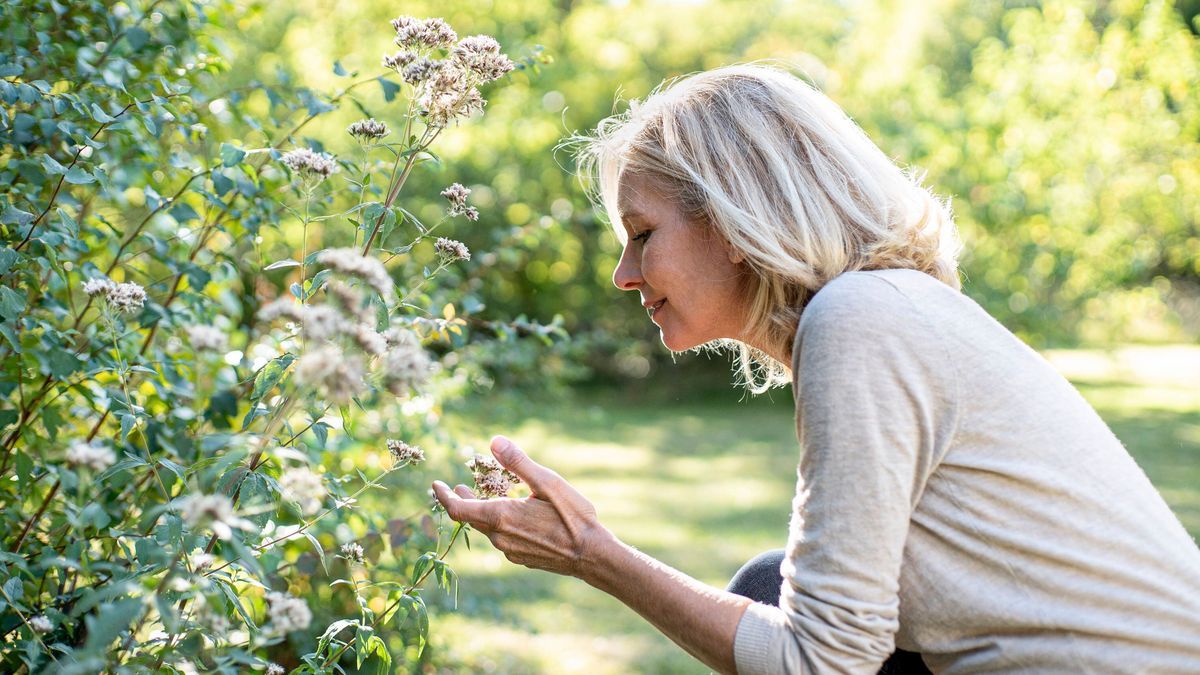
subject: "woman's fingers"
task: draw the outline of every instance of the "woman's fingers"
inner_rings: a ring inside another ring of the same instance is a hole
[[[531,487],[535,494],[546,496],[551,496],[555,494],[559,484],[563,482],[561,477],[553,471],[536,463],[509,439],[500,435],[492,437],[490,448],[493,454],[504,467],[515,474]]]
[[[493,528],[496,520],[495,504],[465,496],[460,494],[441,481],[435,481],[432,486],[437,498],[452,519],[459,522],[467,522],[477,527],[488,529]]]
[[[455,487],[453,491],[461,497],[465,499],[477,499],[476,495],[464,484],[460,484]]]

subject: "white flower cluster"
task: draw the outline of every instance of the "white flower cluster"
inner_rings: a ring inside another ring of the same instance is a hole
[[[66,453],[66,459],[69,464],[80,467],[86,467],[96,472],[102,472],[114,463],[116,459],[114,452],[109,447],[82,441],[76,441],[70,445]]]
[[[508,57],[501,53],[501,48],[498,42],[490,36],[484,35],[475,35],[463,39],[452,49],[452,59],[458,64],[474,74],[483,82],[489,82],[500,78],[512,70],[515,66]]]
[[[471,190],[458,183],[454,183],[440,193],[445,198],[449,201],[450,205],[448,212],[450,216],[463,215],[469,220],[473,221],[477,221],[479,217],[479,211],[474,207],[465,205]]]
[[[394,283],[383,264],[380,260],[372,256],[364,256],[357,250],[353,248],[336,248],[323,251],[317,256],[317,262],[339,273],[360,278],[378,292],[389,303],[394,297]]]
[[[53,623],[44,615],[38,615],[30,618],[28,622],[31,629],[38,633],[43,634],[48,633],[53,630]]]
[[[395,42],[403,51],[384,57],[383,65],[400,73],[405,81],[416,88],[418,105],[428,124],[437,127],[445,126],[455,119],[467,117],[483,110],[484,100],[476,87],[504,76],[516,66],[500,50],[500,45],[495,39],[485,35],[471,36],[459,41],[456,33],[441,18],[419,19],[409,16],[401,16],[391,22],[397,34]],[[433,50],[448,50],[448,57],[440,59],[431,58]]]
[[[364,551],[363,547],[359,544],[355,542],[349,542],[340,547],[341,556],[350,563],[365,564]]]
[[[472,471],[476,489],[476,494],[483,498],[504,497],[513,486],[522,482],[516,475],[502,466],[494,459],[485,457],[477,454],[465,464]]]
[[[295,377],[300,384],[322,390],[331,401],[341,404],[347,404],[365,388],[364,380],[365,370],[361,358],[343,353],[341,349],[330,343],[304,353],[297,362],[295,368]]]
[[[214,326],[200,325],[192,325],[185,327],[189,342],[195,351],[209,351],[220,352],[225,350],[228,345],[228,337],[224,332]]]
[[[133,282],[117,283],[107,278],[101,277],[96,277],[86,281],[83,286],[84,293],[90,297],[102,295],[112,307],[123,312],[130,313],[143,308],[147,296],[143,287]]]
[[[275,634],[283,635],[295,631],[307,629],[312,622],[312,612],[304,600],[282,592],[269,592],[265,595],[268,605],[268,612],[272,629]]]
[[[319,153],[307,148],[298,148],[284,154],[281,160],[289,169],[298,174],[306,184],[313,185],[327,178],[337,170],[337,164],[333,157],[326,153]]]
[[[386,124],[378,121],[372,118],[368,118],[356,122],[350,125],[347,129],[348,133],[361,143],[368,143],[376,141],[388,135],[390,132]]]
[[[402,441],[394,439],[387,439],[386,446],[390,453],[396,463],[416,464],[424,461],[425,457],[424,453],[418,446],[411,446]]]
[[[288,469],[280,476],[279,483],[282,498],[298,505],[303,514],[311,515],[320,510],[322,502],[327,494],[322,476],[305,467]]]
[[[199,494],[185,496],[180,502],[181,517],[188,526],[193,528],[209,523],[217,537],[223,540],[232,539],[232,529],[255,530],[254,524],[235,515],[232,502],[227,496],[216,494],[208,495]]]
[[[432,48],[446,48],[453,44],[458,38],[457,33],[441,18],[419,19],[409,16],[401,16],[392,20],[391,24],[397,34],[395,41],[397,45],[409,49]]]
[[[340,336],[350,336],[363,343],[363,348],[369,351],[378,344],[378,340],[365,334],[365,332],[375,332],[369,326],[347,318],[335,308],[325,305],[299,305],[290,298],[284,297],[267,304],[258,313],[259,320],[268,321],[284,318],[300,324],[302,335],[307,339],[315,341],[332,340]]]
[[[388,343],[388,350],[383,358],[384,386],[396,396],[401,396],[428,380],[433,371],[433,364],[425,350],[421,347],[420,338],[411,330],[398,326],[392,326],[384,335]]]
[[[435,249],[441,258],[447,262],[464,261],[468,261],[472,258],[470,252],[466,245],[459,241],[443,237],[439,237],[435,243]]]
[[[284,675],[286,671],[283,667],[273,662],[269,663],[266,671],[266,675]]]

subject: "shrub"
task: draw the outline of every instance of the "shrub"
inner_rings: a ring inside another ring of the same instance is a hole
[[[438,394],[463,390],[462,372],[470,372],[468,342],[490,334],[562,337],[557,327],[485,321],[454,301],[456,269],[472,259],[465,244],[436,234],[446,218],[479,219],[465,186],[446,187],[444,219],[423,223],[398,199],[410,173],[437,159],[430,147],[444,130],[484,110],[480,87],[505,78],[516,65],[486,35],[460,38],[442,20],[401,17],[392,22],[399,51],[384,57],[380,73],[363,76],[334,67],[350,83],[331,96],[286,84],[220,92],[223,62],[204,28],[235,14],[232,3],[78,2],[5,2],[0,28],[13,47],[0,65],[0,186],[0,276],[0,495],[5,536],[0,556],[0,666],[5,671],[194,670],[328,672],[350,663],[388,668],[396,651],[382,629],[390,625],[404,646],[399,656],[420,654],[429,626],[421,590],[428,578],[449,589],[456,583],[444,557],[461,532],[430,516],[426,482],[410,468],[426,457],[415,441],[429,437],[428,405]],[[358,151],[335,158],[319,141],[298,136],[308,123],[349,101],[369,115],[346,130]],[[358,497],[372,489],[397,491],[392,504],[415,511],[406,518],[356,510]],[[379,86],[385,99],[375,119],[357,92]]]

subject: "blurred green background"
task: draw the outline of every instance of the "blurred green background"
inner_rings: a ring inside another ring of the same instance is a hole
[[[470,185],[483,217],[447,227],[476,252],[468,288],[496,318],[524,315],[545,323],[560,315],[573,339],[550,347],[531,341],[496,351],[488,376],[473,381],[477,396],[441,408],[449,468],[494,433],[508,433],[594,498],[606,523],[631,543],[705,581],[720,585],[751,555],[783,544],[796,460],[790,393],[782,390],[748,402],[729,387],[728,362],[689,355],[671,358],[633,295],[618,293],[609,281],[620,247],[584,197],[560,141],[647,94],[665,78],[733,62],[769,59],[796,69],[834,99],[899,163],[921,168],[936,191],[950,196],[965,243],[964,290],[1013,331],[1046,354],[1080,387],[1138,459],[1193,534],[1200,533],[1200,263],[1200,2],[739,1],[587,2],[570,0],[359,2],[351,0],[252,3],[222,34],[232,69],[219,80],[229,92],[281,77],[326,92],[342,87],[332,63],[370,76],[391,46],[387,20],[398,14],[445,17],[463,34],[492,33],[512,56],[541,62],[490,93],[487,115],[446,133],[440,142],[441,167],[414,174],[405,197],[412,212],[440,210],[436,192],[451,180]],[[463,576],[457,612],[442,598],[424,668],[452,672],[704,672],[630,612],[581,584],[507,565],[480,537],[453,559]],[[361,112],[348,105],[305,128],[314,139],[335,139]],[[379,91],[360,96],[358,107],[382,120],[391,118]]]

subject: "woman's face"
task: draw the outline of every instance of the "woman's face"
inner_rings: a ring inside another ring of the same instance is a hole
[[[690,221],[677,205],[656,188],[653,181],[636,175],[623,174],[619,184],[618,205],[628,238],[612,280],[619,289],[640,292],[642,304],[650,310],[653,322],[659,326],[664,345],[674,351],[683,351],[719,338],[742,338],[746,313],[744,266],[725,240],[704,224]]]

